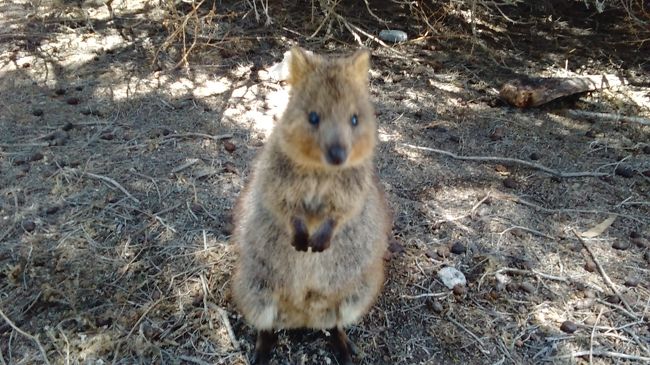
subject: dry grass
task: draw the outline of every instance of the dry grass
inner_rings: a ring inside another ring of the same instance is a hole
[[[300,42],[322,52],[346,52],[355,32],[366,47],[375,45],[370,83],[380,122],[379,172],[395,214],[394,234],[406,250],[386,263],[389,273],[384,292],[364,321],[348,330],[360,351],[362,364],[421,364],[638,363],[650,357],[649,216],[650,127],[618,120],[593,120],[571,117],[566,108],[649,117],[648,74],[643,72],[645,45],[615,49],[627,29],[596,15],[601,30],[577,18],[546,23],[513,11],[505,15],[534,23],[537,33],[530,35],[531,24],[512,24],[498,12],[471,22],[457,2],[433,10],[420,3],[380,7],[360,1],[354,9],[338,7],[331,28],[327,23],[316,33],[325,13],[288,7],[285,15],[255,2],[262,23],[267,9],[273,24],[260,28],[247,1],[223,8],[197,3],[162,14],[145,2],[112,3],[113,17],[105,6],[35,8],[28,4],[2,4],[0,42],[0,91],[0,126],[0,364],[151,364],[247,364],[254,337],[229,300],[229,281],[236,252],[229,242],[230,210],[249,172],[250,161],[268,136],[287,96],[283,85],[269,79],[267,69],[281,58],[289,43]],[[624,73],[633,84],[532,110],[514,110],[499,104],[494,97],[500,82],[517,74],[545,76],[580,73]],[[309,332],[282,333],[275,363],[308,364],[336,363],[327,350],[324,334]],[[413,38],[404,44],[384,48],[356,29],[375,36],[381,28],[402,24]],[[439,268],[453,265],[469,279],[465,290],[449,291],[436,277]],[[614,171],[623,165],[634,171],[627,179]],[[559,329],[566,320],[576,324],[573,334]],[[568,42],[559,46],[547,39],[553,34]],[[411,25],[402,21],[415,13],[419,20]],[[589,231],[601,233],[591,238],[574,234]],[[590,172],[579,177],[564,174],[577,171]],[[497,128],[503,129],[501,138],[491,138]]]

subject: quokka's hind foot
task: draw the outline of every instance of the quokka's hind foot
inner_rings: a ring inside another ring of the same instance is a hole
[[[277,340],[277,335],[272,331],[262,330],[258,332],[256,342],[254,353],[251,359],[251,365],[268,365],[270,361],[273,347],[274,347]]]
[[[332,346],[337,357],[339,364],[344,365],[353,365],[352,356],[357,354],[356,348],[352,342],[349,339],[343,329],[337,327],[330,331],[332,336],[331,339]]]

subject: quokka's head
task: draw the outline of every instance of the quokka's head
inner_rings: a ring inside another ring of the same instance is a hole
[[[370,101],[368,88],[369,52],[365,50],[358,51],[349,57],[329,59],[308,52],[296,47],[291,50],[288,81],[291,86],[290,98],[285,112],[280,123],[277,127],[282,147],[289,156],[301,165],[320,167],[343,168],[358,165],[372,157],[377,141],[377,129],[373,106]]]

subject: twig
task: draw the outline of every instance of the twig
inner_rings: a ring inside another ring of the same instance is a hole
[[[609,357],[620,358],[632,360],[643,361],[650,362],[650,357],[646,357],[633,355],[622,353],[615,352],[604,350],[586,351],[581,351],[573,352],[570,354],[554,357],[547,360],[551,361],[570,358],[576,357],[580,357],[591,354],[594,356]]]
[[[96,179],[101,180],[110,184],[122,191],[125,195],[136,203],[140,204],[140,201],[132,195],[121,185],[113,179],[108,177],[87,172],[80,171],[76,169],[68,168],[64,170],[76,173]]]
[[[202,138],[211,139],[217,141],[224,139],[228,139],[233,138],[233,134],[211,135],[202,133],[198,133],[190,132],[191,133],[171,134],[170,134],[164,137],[164,139],[179,138],[183,138],[198,137]]]
[[[171,172],[173,173],[177,173],[187,168],[193,166],[191,165],[197,164],[200,160],[196,158],[192,158],[183,164],[174,168]]]
[[[576,213],[597,214],[603,214],[614,215],[627,218],[642,223],[647,223],[644,220],[628,215],[606,211],[592,210],[579,209],[565,208],[547,208],[531,202],[514,195],[499,193],[501,192],[494,192],[493,196],[499,199],[507,200],[530,207],[547,213],[555,213],[559,212],[566,213],[572,212]]]
[[[50,365],[50,363],[45,350],[40,342],[37,337],[30,334],[22,330],[13,323],[4,313],[0,308],[0,315],[15,331],[36,343],[43,357],[46,364]]]
[[[590,339],[589,361],[589,365],[593,364],[593,341],[596,330],[597,325],[603,312],[603,308],[601,307],[592,329]]]
[[[566,112],[573,117],[585,117],[589,118],[602,119],[614,121],[619,121],[637,123],[648,126],[650,126],[650,119],[645,118],[641,117],[625,116],[617,114],[597,112],[593,112],[571,109]]]
[[[448,151],[413,145],[404,143],[402,146],[420,150],[442,154],[457,160],[478,161],[484,161],[502,163],[508,163],[517,164],[533,168],[561,178],[590,177],[608,176],[609,174],[605,173],[585,171],[581,172],[561,172],[539,164],[518,159],[506,157],[488,156],[460,156]]]
[[[20,143],[10,144],[0,143],[0,147],[6,148],[17,147],[47,147],[51,145],[48,143]]]
[[[553,240],[555,239],[555,238],[539,231],[527,227],[521,226],[512,226],[508,228],[498,234],[502,235],[506,233],[515,229],[517,229],[529,232],[537,235],[543,237]]]
[[[118,354],[119,356],[120,344],[127,341],[129,341],[128,340],[134,331],[149,312],[155,307],[164,299],[167,299],[163,297],[159,299],[150,305],[142,314],[122,341],[118,342],[116,349],[114,353],[113,362],[111,363],[115,364],[117,360]]]
[[[447,315],[446,318],[466,332],[479,343],[479,349],[483,354],[488,355],[490,354],[490,351],[483,348],[485,346],[484,345],[481,339],[468,329],[461,324],[455,320],[449,315]]]
[[[185,355],[181,355],[178,357],[182,360],[196,364],[201,365],[211,365],[212,363],[204,361],[196,357],[192,356]]]
[[[585,240],[579,235],[577,231],[573,230],[574,235],[575,235],[589,253],[593,261],[596,265],[602,277],[605,282],[610,288],[618,297],[629,312],[634,315],[634,313],[626,299],[618,290],[605,271],[595,255]]]
[[[210,302],[210,307],[215,310],[219,313],[221,317],[227,332],[230,338],[230,340],[235,350],[240,351],[240,345],[236,337],[231,325],[230,321],[228,317],[228,313],[222,308]]]
[[[442,292],[440,293],[426,293],[415,295],[402,295],[401,298],[408,299],[413,299],[428,298],[433,297],[435,298],[448,296],[450,294],[447,292]]]
[[[472,215],[482,204],[490,198],[490,193],[489,193],[478,202],[466,213],[462,215],[455,217],[451,217],[434,222],[434,225],[438,225],[442,223],[456,221]]]

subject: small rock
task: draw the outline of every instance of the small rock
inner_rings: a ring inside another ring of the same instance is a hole
[[[203,210],[202,206],[200,204],[196,203],[195,203],[191,205],[191,211],[196,214],[201,213]]]
[[[499,164],[498,164],[494,166],[495,171],[499,172],[500,173],[507,173],[508,171],[507,167],[503,165]]]
[[[437,276],[443,283],[447,288],[452,289],[457,285],[462,285],[462,286],[466,285],[466,279],[463,273],[453,267],[445,267],[438,271]]]
[[[458,284],[453,287],[453,291],[454,295],[460,296],[465,294],[467,291],[466,287],[464,285]]]
[[[400,242],[395,239],[391,240],[388,246],[388,249],[391,253],[396,254],[402,254],[406,252],[405,248],[404,247]]]
[[[63,127],[62,125],[62,130],[67,132],[68,131],[72,130],[74,128],[74,124],[70,122],[67,122]]]
[[[584,266],[584,269],[589,272],[594,272],[597,270],[597,266],[594,261],[590,260],[587,260]]]
[[[80,101],[78,98],[74,97],[69,97],[71,98],[66,99],[66,103],[70,105],[78,105]]]
[[[507,188],[514,189],[518,187],[518,183],[517,182],[514,178],[510,177],[507,178],[503,180],[503,185]]]
[[[630,241],[632,243],[637,247],[642,249],[650,246],[648,242],[649,241],[642,237],[637,237],[635,238],[631,238]]]
[[[29,161],[32,162],[38,161],[43,159],[44,157],[44,155],[40,152],[36,152],[30,157]]]
[[[620,240],[616,240],[612,245],[612,248],[619,250],[627,250],[631,245],[629,241]]]
[[[385,29],[379,32],[379,38],[387,42],[398,43],[405,42],[408,38],[407,34],[403,31],[399,30],[385,30]]]
[[[39,117],[43,115],[44,113],[42,109],[34,109],[32,112],[33,115]]]
[[[632,178],[634,175],[634,170],[630,167],[626,165],[620,164],[616,167],[615,172],[615,174],[621,176],[625,178]]]
[[[440,246],[436,251],[437,255],[442,258],[445,258],[449,256],[450,254],[450,249],[446,246]]]
[[[503,139],[505,135],[505,129],[502,127],[496,127],[491,133],[489,137],[492,141],[495,141]]]
[[[45,211],[46,214],[50,215],[55,213],[59,211],[60,207],[58,206],[50,206],[52,207],[48,207]]]
[[[238,171],[234,163],[233,163],[229,161],[223,164],[223,171],[226,172],[236,174],[238,174]]]
[[[534,152],[528,157],[532,160],[539,160],[541,156],[536,152]]]
[[[458,242],[457,242],[453,244],[450,250],[450,252],[451,252],[458,255],[462,254],[466,252],[466,248],[462,243]]]
[[[520,285],[520,289],[529,294],[531,294],[535,292],[535,286],[533,285],[529,282],[522,282]]]
[[[616,295],[608,295],[605,299],[608,303],[613,304],[617,304],[620,302],[620,298]]]
[[[565,321],[561,324],[560,329],[564,332],[570,334],[574,333],[577,329],[577,325],[574,322],[570,321]]]
[[[574,303],[574,309],[578,310],[582,310],[590,308],[595,304],[595,299],[593,298],[584,298],[586,299],[579,300]]]
[[[59,95],[64,95],[66,93],[66,89],[64,88],[58,88],[55,90],[55,94],[61,96]]]
[[[236,150],[236,145],[230,141],[225,140],[223,143],[224,148],[227,152],[232,153]]]
[[[29,220],[26,220],[22,222],[22,227],[25,231],[30,232],[34,231],[34,230],[36,227],[35,223],[33,221]]]
[[[433,311],[437,313],[441,313],[444,309],[442,305],[439,301],[435,300],[433,300],[430,305],[430,307]]]
[[[624,285],[630,287],[635,287],[639,285],[640,281],[638,277],[632,276],[630,276],[626,278],[624,282]]]
[[[114,138],[114,134],[111,132],[105,132],[100,135],[100,138],[104,140],[113,140]]]

